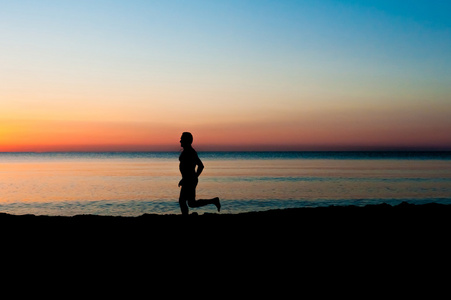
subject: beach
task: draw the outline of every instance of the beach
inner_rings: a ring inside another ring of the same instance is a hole
[[[394,206],[384,204],[363,206],[335,206],[312,208],[298,208],[234,214],[210,213],[189,216],[152,214],[130,217],[87,215],[65,216],[45,216],[0,214],[4,259],[19,259],[20,265],[25,267],[38,266],[36,270],[57,270],[63,282],[68,276],[79,277],[83,281],[95,282],[102,278],[116,278],[119,283],[139,280],[143,287],[151,286],[153,291],[158,290],[154,280],[169,286],[194,286],[199,281],[229,293],[245,285],[248,291],[261,284],[268,285],[269,290],[278,294],[300,288],[325,289],[331,284],[340,285],[343,292],[353,288],[350,284],[375,288],[381,293],[385,293],[394,284],[406,278],[422,279],[439,274],[444,270],[449,252],[449,230],[451,223],[451,206],[440,204],[416,205],[404,203]]]
[[[101,247],[113,251],[126,247],[149,251],[173,252],[193,250],[193,255],[209,252],[212,247],[235,253],[239,249],[250,248],[257,252],[270,248],[288,249],[302,253],[307,250],[323,252],[360,247],[364,243],[372,246],[364,251],[371,251],[381,246],[408,245],[425,243],[432,245],[446,242],[445,235],[451,219],[451,158],[449,152],[221,152],[198,153],[206,167],[199,180],[196,199],[219,196],[222,204],[221,212],[217,214],[215,206],[191,209],[188,218],[181,217],[178,202],[178,153],[170,152],[150,153],[5,153],[0,155],[0,225],[3,237],[36,245],[66,245],[65,251],[74,247]]]
[[[451,205],[433,204],[414,205],[404,202],[398,205],[392,206],[387,204],[367,205],[362,207],[352,206],[331,206],[327,207],[282,209],[234,214],[208,213],[201,215],[194,213],[188,216],[177,215],[145,214],[135,217],[84,215],[67,216],[21,215],[0,214],[0,228],[8,228],[5,233],[20,233],[28,235],[37,234],[41,236],[57,236],[63,239],[69,237],[104,238],[113,236],[117,239],[144,236],[151,238],[185,239],[212,238],[218,240],[222,238],[230,239],[241,238],[260,238],[265,240],[290,238],[296,241],[296,237],[303,238],[323,235],[332,236],[337,235],[348,238],[356,237],[360,239],[377,234],[382,234],[386,237],[406,237],[410,236],[425,237],[447,231],[451,223]]]

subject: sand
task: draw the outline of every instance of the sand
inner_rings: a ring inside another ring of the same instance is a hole
[[[250,289],[266,293],[267,288],[278,286],[277,290],[292,293],[287,287],[304,290],[313,284],[315,293],[332,288],[330,283],[341,282],[340,286],[346,289],[366,283],[380,291],[381,285],[393,290],[389,284],[408,277],[423,278],[448,270],[444,264],[449,254],[449,230],[451,223],[451,206],[436,204],[415,205],[404,203],[396,206],[379,205],[313,208],[300,208],[238,214],[211,214],[183,216],[179,215],[143,215],[139,217],[119,217],[84,215],[69,217],[0,214],[0,221],[3,262],[23,267],[16,267],[26,275],[32,270],[46,274],[51,270],[60,270],[55,275],[64,281],[71,274],[85,282],[96,282],[105,278],[140,278],[142,286],[154,291],[157,287],[154,283],[155,277],[177,289],[182,281],[193,287],[208,282],[221,292],[254,282],[256,287]]]
[[[352,206],[336,206],[313,208],[297,208],[244,213],[238,214],[226,214],[222,213],[184,216],[178,215],[165,215],[147,214],[137,217],[122,217],[87,215],[79,215],[71,217],[57,216],[13,215],[0,213],[0,224],[4,233],[13,232],[29,233],[34,232],[43,235],[61,235],[74,234],[90,236],[101,236],[126,234],[162,237],[169,236],[180,237],[190,236],[194,238],[200,235],[239,237],[251,236],[273,238],[292,236],[308,236],[322,234],[338,234],[351,237],[361,234],[379,233],[393,236],[397,234],[420,234],[430,230],[437,232],[443,231],[451,225],[451,205],[433,204],[415,205],[404,202],[395,206],[384,204],[360,207]]]

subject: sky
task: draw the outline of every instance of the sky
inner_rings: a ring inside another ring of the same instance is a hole
[[[183,131],[192,131],[197,150],[451,150],[451,2],[446,0],[376,1],[235,0],[209,1],[79,0],[75,1],[47,0],[0,0],[0,151],[163,151],[180,149],[179,139]]]

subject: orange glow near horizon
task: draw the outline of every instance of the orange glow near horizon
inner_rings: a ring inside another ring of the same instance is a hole
[[[360,114],[326,117],[328,112],[321,112],[316,115],[311,113],[297,116],[288,114],[285,119],[267,121],[260,119],[232,122],[189,123],[186,125],[154,122],[60,121],[43,120],[39,121],[9,121],[0,124],[0,152],[43,152],[68,151],[179,151],[179,139],[182,131],[191,131],[195,137],[194,146],[199,150],[250,150],[254,151],[277,150],[350,150],[421,149],[444,150],[451,149],[451,138],[445,127],[451,128],[450,122],[444,114],[434,113],[438,117],[426,126],[410,114],[377,115],[364,115]],[[400,122],[402,126],[395,124]]]

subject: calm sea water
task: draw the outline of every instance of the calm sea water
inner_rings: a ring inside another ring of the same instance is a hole
[[[206,167],[200,178],[197,193],[198,198],[221,197],[223,213],[233,213],[295,207],[310,207],[336,205],[359,205],[386,203],[394,205],[404,201],[418,204],[431,202],[451,204],[451,152],[198,152]],[[137,216],[146,213],[168,214],[179,213],[178,201],[179,189],[177,185],[180,178],[177,151],[156,153],[0,153],[0,212],[16,214],[59,215],[87,214]],[[200,213],[216,211],[213,206],[190,210]]]

